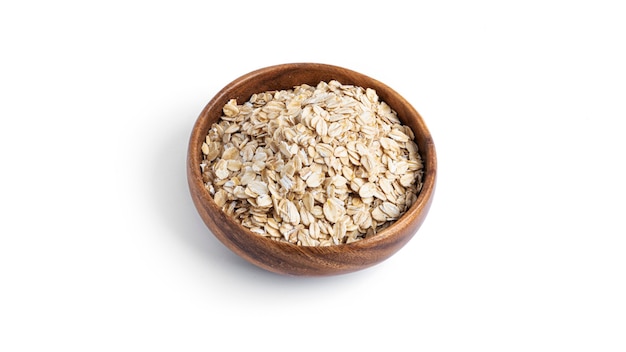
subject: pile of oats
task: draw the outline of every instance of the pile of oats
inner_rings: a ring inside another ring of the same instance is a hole
[[[203,160],[201,167],[205,186],[219,207],[253,232],[277,240],[307,246],[326,246],[352,242],[374,235],[398,219],[414,202],[422,186],[423,165],[411,129],[401,123],[396,114],[385,102],[380,101],[375,90],[344,84],[334,81],[321,82],[315,87],[307,85],[296,86],[293,90],[270,91],[252,95],[249,101],[239,106],[234,98],[224,106],[222,119],[211,127],[202,146]]]

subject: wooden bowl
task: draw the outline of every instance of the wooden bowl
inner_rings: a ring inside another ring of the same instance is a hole
[[[193,128],[189,143],[187,162],[187,175],[191,196],[199,214],[212,233],[230,250],[254,264],[269,271],[285,275],[316,276],[336,275],[360,270],[382,262],[394,254],[412,238],[424,221],[432,201],[436,180],[436,155],[433,140],[421,116],[403,97],[386,85],[365,75],[342,67],[313,63],[294,63],[267,67],[249,73],[235,80],[222,89],[203,109]],[[289,89],[305,83],[314,86],[321,81],[329,81],[334,79],[344,84],[351,84],[376,90],[380,98],[396,111],[401,121],[413,130],[424,166],[423,187],[414,203],[401,218],[374,236],[351,243],[324,247],[312,246],[301,246],[284,242],[274,241],[252,232],[225,214],[216,204],[203,184],[200,163],[202,159],[201,146],[212,124],[221,118],[223,106],[234,97],[240,105],[249,99],[252,94],[270,90]]]

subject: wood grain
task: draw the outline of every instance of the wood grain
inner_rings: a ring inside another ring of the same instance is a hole
[[[223,244],[239,256],[260,267],[279,274],[305,276],[321,276],[343,274],[363,269],[384,261],[404,246],[415,234],[425,219],[431,204],[435,189],[437,163],[434,142],[422,118],[409,102],[388,86],[363,74],[344,68],[330,65],[313,63],[294,63],[268,67],[251,72],[235,80],[222,89],[203,109],[194,126],[189,141],[187,161],[187,177],[191,196],[200,216],[211,231]],[[212,124],[220,118],[224,104],[234,97],[239,105],[248,100],[252,94],[270,90],[287,89],[303,84],[315,85],[321,81],[329,81],[334,79],[344,84],[351,84],[375,89],[380,97],[397,112],[399,118],[414,131],[424,166],[423,187],[415,203],[406,213],[391,226],[370,238],[347,244],[325,247],[308,247],[274,241],[253,233],[229,217],[220,210],[204,187],[199,164],[202,160],[201,145]]]

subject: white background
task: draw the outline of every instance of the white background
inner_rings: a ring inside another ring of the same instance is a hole
[[[626,111],[626,13],[618,1],[445,1],[413,2],[267,1],[99,1],[4,1],[0,6],[0,206],[0,351],[340,351],[626,351],[626,186],[624,126]],[[405,96],[423,116],[435,140],[439,159],[438,189],[426,222],[410,243],[383,264],[352,274],[322,278],[282,277],[254,267],[227,250],[207,230],[191,203],[185,177],[186,148],[191,128],[202,108],[225,84],[252,70],[270,65],[302,61],[327,63],[347,67],[381,80]]]

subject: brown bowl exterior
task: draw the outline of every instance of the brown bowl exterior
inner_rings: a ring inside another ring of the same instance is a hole
[[[433,140],[421,116],[403,97],[386,85],[363,74],[344,68],[330,65],[313,63],[294,63],[267,67],[249,73],[233,81],[224,88],[208,103],[199,116],[194,126],[190,137],[187,161],[187,178],[192,199],[202,219],[214,235],[227,247],[239,256],[260,267],[279,274],[305,276],[323,276],[347,273],[363,269],[384,261],[405,245],[415,234],[425,219],[431,204],[436,182],[436,156]],[[342,83],[375,89],[380,97],[397,112],[399,118],[414,131],[424,166],[423,187],[412,207],[392,225],[375,236],[348,244],[323,247],[310,247],[275,241],[253,233],[226,215],[216,204],[204,186],[199,165],[202,158],[201,145],[212,124],[222,116],[222,107],[234,97],[240,105],[248,100],[252,94],[272,90],[289,89],[302,84],[315,85],[321,81],[329,81],[334,79]]]

